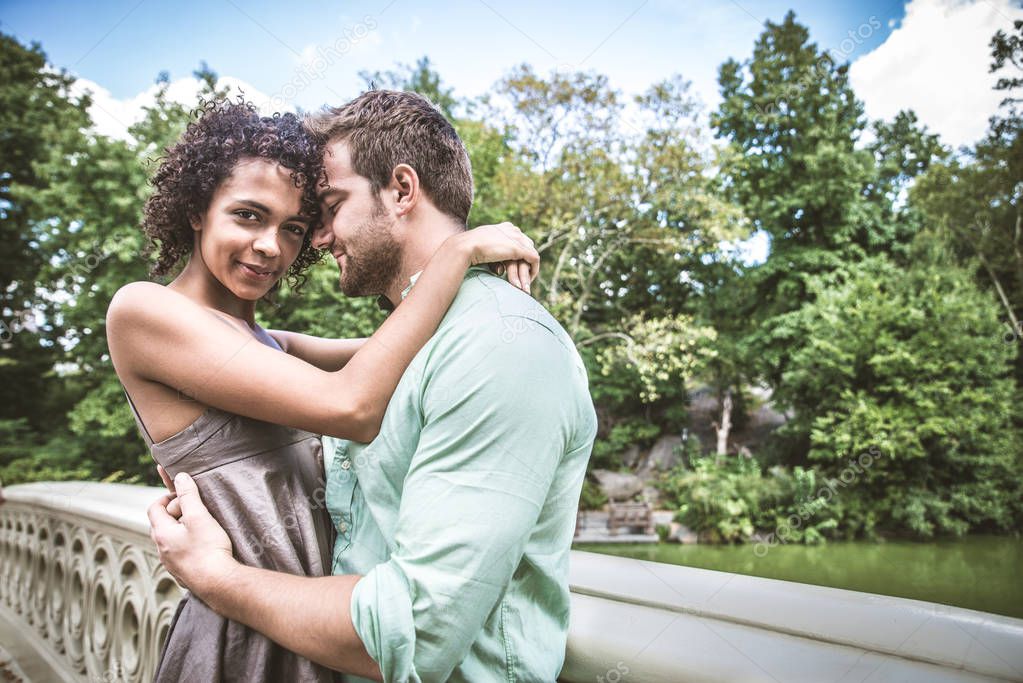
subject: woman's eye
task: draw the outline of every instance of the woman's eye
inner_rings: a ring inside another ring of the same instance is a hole
[[[298,236],[304,236],[306,231],[305,227],[300,225],[295,224],[285,225],[285,229],[293,233]]]
[[[248,210],[242,209],[234,212],[236,216],[240,217],[244,220],[258,220],[258,216],[255,212]]]

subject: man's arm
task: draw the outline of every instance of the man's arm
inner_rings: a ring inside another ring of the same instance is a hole
[[[404,480],[391,558],[368,571],[353,589],[350,610],[355,629],[387,680],[413,680],[431,683],[448,680],[489,624],[498,639],[505,628],[529,627],[500,611],[500,606],[532,537],[560,463],[576,433],[580,391],[585,392],[585,376],[548,330],[531,320],[515,318],[517,334],[509,340],[502,322],[479,324],[470,338],[454,338],[434,349],[422,383],[423,425],[412,461]],[[562,535],[567,551],[572,529],[545,532]],[[575,510],[577,499],[563,502]]]
[[[245,566],[233,559],[230,539],[202,503],[194,481],[186,474],[179,474],[174,481],[177,497],[166,495],[150,507],[151,536],[156,544],[163,564],[174,577],[219,614],[257,630],[282,646],[318,663],[336,670],[376,680],[382,680],[379,668],[369,655],[354,628],[350,614],[351,594],[360,576],[303,577]],[[166,509],[173,499],[180,508],[180,519],[175,519]]]

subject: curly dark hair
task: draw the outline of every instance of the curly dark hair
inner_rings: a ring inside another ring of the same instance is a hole
[[[168,274],[193,248],[193,231],[189,219],[206,211],[217,188],[231,173],[239,161],[246,158],[261,158],[275,162],[288,169],[296,187],[302,188],[301,215],[310,217],[310,225],[297,258],[286,275],[296,289],[304,282],[303,272],[320,258],[320,252],[311,246],[312,231],[320,223],[320,209],[316,194],[322,171],[322,145],[306,131],[300,118],[290,113],[261,117],[251,103],[242,101],[212,100],[203,102],[193,114],[195,118],[177,142],[166,150],[151,181],[154,190],[144,206],[142,228],[148,239],[150,253],[156,253],[156,260],[151,270],[153,277]]]

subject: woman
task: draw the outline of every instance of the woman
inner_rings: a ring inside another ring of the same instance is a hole
[[[254,319],[256,302],[274,290],[285,273],[296,277],[317,258],[309,239],[318,222],[316,191],[320,173],[320,151],[293,115],[261,119],[250,105],[219,103],[208,106],[164,158],[154,178],[154,193],[146,204],[143,228],[159,249],[155,274],[165,274],[187,256],[187,264],[168,286],[140,281],[123,287],[111,302],[106,321],[111,358],[153,457],[171,476],[182,470],[193,476],[209,509],[230,535],[238,559],[245,564],[316,577],[329,571],[332,532],[323,502],[323,463],[318,433],[365,442],[375,437],[389,399],[408,364],[437,327],[470,265],[485,262],[524,260],[537,264],[536,252],[521,233],[494,225],[451,237],[430,260],[407,299],[367,342],[315,340],[316,367],[288,354]],[[156,675],[156,681],[331,681],[334,673],[281,648],[253,630],[222,618],[192,596],[185,596],[176,613]],[[302,343],[302,334],[281,338]]]

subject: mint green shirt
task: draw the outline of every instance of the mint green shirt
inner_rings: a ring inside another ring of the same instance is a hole
[[[333,555],[333,574],[363,574],[352,595],[351,612],[356,631],[388,681],[555,681],[563,664],[569,619],[568,564],[579,496],[597,425],[583,363],[565,331],[535,300],[484,269],[471,268],[441,326],[405,372],[389,404],[379,436],[369,445],[325,438],[328,507],[338,533]]]

